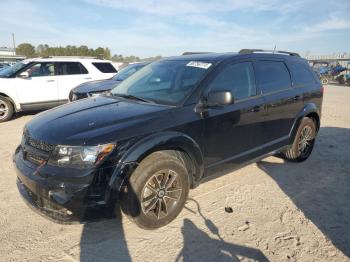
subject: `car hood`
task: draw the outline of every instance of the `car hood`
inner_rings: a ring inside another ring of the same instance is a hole
[[[120,83],[122,81],[119,81],[111,79],[106,79],[108,80],[99,80],[87,82],[80,85],[73,89],[73,92],[76,93],[83,93],[96,92],[109,90],[111,89]]]
[[[41,113],[31,120],[26,126],[29,137],[48,143],[56,145],[94,145],[118,141],[128,138],[152,132],[152,123],[160,121],[165,112],[171,108],[167,106],[146,103],[130,100],[118,99],[114,97],[101,96],[99,97],[86,99],[67,104]]]

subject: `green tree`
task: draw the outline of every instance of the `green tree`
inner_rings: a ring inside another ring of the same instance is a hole
[[[104,56],[103,54],[104,58],[105,59],[106,59],[110,60],[111,58],[111,52],[109,48],[105,48],[104,51]]]
[[[18,45],[16,49],[16,52],[18,55],[22,55],[29,58],[37,56],[35,51],[35,47],[32,45],[28,43],[23,43],[19,45]]]

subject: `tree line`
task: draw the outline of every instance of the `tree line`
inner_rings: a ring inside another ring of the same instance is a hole
[[[16,49],[16,55],[22,55],[28,58],[40,57],[51,56],[87,56],[108,59],[117,62],[121,62],[125,63],[136,62],[146,60],[155,60],[161,58],[161,56],[151,57],[142,59],[136,56],[125,56],[118,54],[112,56],[109,48],[99,47],[95,49],[89,47],[85,45],[77,46],[72,45],[68,45],[65,47],[60,46],[58,47],[51,47],[46,44],[41,44],[36,47],[28,43],[23,43],[18,45]]]

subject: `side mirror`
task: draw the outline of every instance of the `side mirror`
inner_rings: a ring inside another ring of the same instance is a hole
[[[228,91],[213,91],[215,92],[210,92],[207,97],[207,100],[205,104],[208,107],[222,106],[225,105],[233,104],[234,100],[233,97],[232,92]]]
[[[22,72],[20,75],[19,73],[19,77],[25,79],[30,77],[29,73],[25,71],[26,72]]]

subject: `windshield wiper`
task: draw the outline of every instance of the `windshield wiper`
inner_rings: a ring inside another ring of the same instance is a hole
[[[138,97],[133,95],[127,94],[120,94],[116,93],[118,94],[113,94],[111,95],[116,96],[128,99],[136,100],[149,103],[153,103],[153,104],[156,102],[147,99]]]

